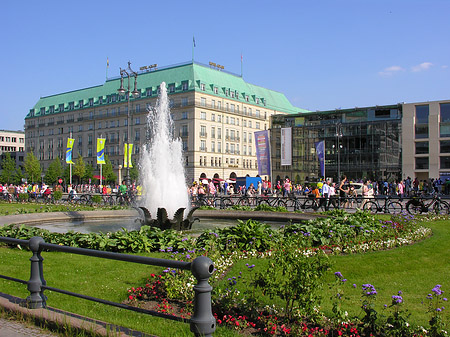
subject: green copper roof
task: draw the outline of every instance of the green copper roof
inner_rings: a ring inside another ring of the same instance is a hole
[[[289,102],[284,94],[245,82],[242,77],[220,70],[196,63],[188,63],[145,72],[140,72],[137,81],[138,89],[141,93],[141,97],[133,100],[137,101],[148,97],[150,90],[152,96],[156,96],[158,86],[164,81],[169,86],[174,86],[174,93],[179,93],[183,91],[189,91],[204,92],[208,94],[254,105],[259,106],[263,109],[276,110],[277,112],[294,113],[308,112],[306,110],[295,107]],[[30,118],[62,112],[60,106],[64,103],[64,111],[75,111],[83,108],[96,107],[109,104],[115,104],[120,100],[116,90],[120,87],[120,77],[109,79],[102,85],[72,91],[40,98],[36,104],[25,118]],[[127,79],[124,79],[124,87],[127,88]],[[132,91],[134,83],[134,77],[131,81]],[[182,86],[183,82],[187,82],[187,88]]]

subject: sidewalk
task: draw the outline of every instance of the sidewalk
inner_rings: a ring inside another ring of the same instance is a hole
[[[31,325],[31,323],[22,322],[12,319],[8,319],[0,318],[0,337],[55,337],[59,336],[50,332]]]

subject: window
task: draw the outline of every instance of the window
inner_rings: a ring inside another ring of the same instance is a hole
[[[206,112],[201,112],[200,115],[200,119],[202,120],[206,120]]]
[[[440,104],[440,136],[443,137],[450,137],[450,103],[444,103]]]
[[[214,87],[214,94],[218,94],[218,87]]]
[[[243,120],[243,126],[246,127],[247,127],[247,121],[245,120]]]
[[[249,96],[247,95],[246,94],[245,99],[248,103],[249,99]]]
[[[450,169],[450,157],[448,156],[441,156],[440,159],[440,169]]]
[[[215,127],[211,127],[211,138],[215,138]]]
[[[81,132],[83,131],[83,125],[79,125],[78,131]]]
[[[248,154],[251,155],[252,155],[252,147],[250,146],[248,146]]]
[[[181,130],[181,137],[187,137],[188,135],[188,125],[182,125]]]
[[[440,153],[450,153],[450,140],[443,140],[445,141],[440,141]],[[426,153],[428,153],[427,151]],[[416,150],[417,152],[417,149]]]
[[[248,115],[251,116],[252,116],[252,108],[249,108],[248,111]]]
[[[200,136],[202,137],[206,137],[207,135],[206,131],[206,127],[205,125],[201,125]]]
[[[217,152],[221,153],[222,152],[222,148],[221,144],[223,143],[219,142],[218,141]]]
[[[188,149],[188,144],[186,140],[183,140],[182,143],[182,149],[183,151],[187,151]]]
[[[183,106],[183,107],[188,105],[188,97],[182,97],[181,102],[181,106]]]
[[[248,127],[251,128],[252,128],[252,121],[248,121]]]
[[[222,137],[222,130],[223,129],[219,128],[216,130],[218,131],[217,134],[217,138],[221,139]]]
[[[69,102],[69,110],[73,110],[74,108],[74,102]]]
[[[222,117],[223,116],[219,114],[218,117],[218,122],[221,123]]]
[[[229,103],[226,103],[226,109],[224,110],[229,111]]]
[[[211,152],[215,152],[215,143],[213,140],[211,143]]]
[[[429,136],[428,124],[429,110],[429,106],[427,105],[419,105],[414,108],[416,108],[415,115],[415,138],[417,139],[424,138],[428,138]],[[417,167],[417,162],[416,165]]]
[[[62,112],[64,111],[64,104],[59,104],[59,111]]]
[[[201,98],[201,106],[206,107],[206,98],[202,97]]]
[[[205,140],[201,140],[200,143],[200,151],[206,151],[206,142]]]
[[[217,104],[217,109],[219,109],[220,111],[221,107],[221,101],[218,101]]]
[[[188,112],[184,111],[183,111],[181,115],[181,119],[188,119]]]
[[[415,154],[428,154],[429,152],[429,142],[416,142],[415,145]],[[441,145],[441,153],[442,151],[442,143]]]
[[[136,104],[135,112],[138,112],[136,113],[140,112],[140,104]]]
[[[429,167],[429,158],[427,157],[418,157],[416,158],[415,159],[416,163],[415,164],[415,169],[428,169]]]
[[[226,122],[224,123],[229,124],[229,118],[230,117],[226,116]]]
[[[135,125],[140,125],[140,117],[136,117],[135,120]]]
[[[171,93],[175,92],[175,84],[169,84],[169,93]]]
[[[79,105],[78,103],[79,108],[83,108],[84,106],[84,101],[83,100],[79,100]]]
[[[235,105],[233,104],[230,105],[230,110],[231,112],[235,112]]]
[[[214,110],[216,108],[216,104],[215,100],[211,100],[211,106]]]
[[[255,112],[255,116],[259,118],[260,116],[260,110],[256,110]]]
[[[235,125],[235,118],[234,117],[230,117],[230,123],[231,125]]]
[[[147,88],[146,91],[146,95],[148,96],[152,96],[152,92],[153,92],[151,87],[149,88]]]
[[[231,91],[231,98],[234,98],[235,96],[235,92],[233,91]]]
[[[188,90],[188,81],[182,81],[182,90],[184,91]]]
[[[215,114],[211,114],[211,121],[215,121]]]
[[[255,123],[255,128],[258,129],[260,129],[260,123],[258,122]]]
[[[243,145],[243,155],[247,155],[247,146],[245,145]]]
[[[203,83],[200,84],[200,89],[203,91],[205,91],[205,84]]]

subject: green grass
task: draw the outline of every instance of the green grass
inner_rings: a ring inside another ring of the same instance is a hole
[[[384,304],[390,305],[392,295],[396,295],[400,289],[403,293],[404,305],[411,314],[410,323],[418,325],[427,325],[429,318],[426,312],[426,306],[422,302],[426,303],[426,296],[436,284],[441,284],[446,294],[450,296],[450,220],[433,222],[427,224],[433,231],[433,236],[423,241],[410,246],[401,247],[392,250],[345,256],[335,256],[331,258],[334,263],[333,272],[328,276],[327,282],[334,282],[334,271],[340,271],[348,280],[345,289],[345,294],[350,298],[344,301],[343,308],[351,314],[359,314],[361,285],[365,283],[373,284],[378,291],[377,304],[377,312],[382,313]],[[328,298],[333,294],[328,288],[324,293],[324,311],[329,313],[331,308]],[[352,288],[352,284],[357,284],[357,289]]]
[[[43,252],[44,264],[44,278],[49,286],[116,302],[121,302],[127,298],[127,289],[145,284],[148,276],[152,273],[159,273],[162,268],[143,265],[56,252]],[[193,336],[190,331],[189,324],[166,320],[76,298],[50,291],[44,291],[48,298],[47,302],[48,306],[65,310],[74,313],[163,337],[168,336]],[[30,263],[31,252],[0,247],[0,274],[25,280],[29,280]],[[29,294],[25,285],[0,279],[0,291],[9,294],[25,299]],[[223,328],[219,328],[214,336],[237,336],[233,332]],[[164,257],[159,252],[152,254],[139,254],[143,256]]]

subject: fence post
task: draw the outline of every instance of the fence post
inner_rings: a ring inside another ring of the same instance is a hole
[[[212,336],[212,334],[216,329],[216,320],[212,314],[211,299],[211,294],[212,288],[209,284],[208,281],[214,270],[214,266],[212,260],[204,256],[198,256],[191,264],[191,270],[194,276],[197,280],[197,284],[193,288],[195,293],[194,304],[194,312],[191,318],[190,329],[196,336],[206,336],[204,337]]]
[[[41,286],[46,285],[43,275],[43,259],[40,254],[42,250],[40,244],[45,242],[42,237],[32,237],[29,241],[29,247],[33,254],[34,255],[30,258],[31,264],[31,269],[30,278],[28,282],[27,288],[30,292],[30,295],[26,299],[26,306],[31,309],[44,308],[46,307],[46,297],[43,293],[44,291]]]

